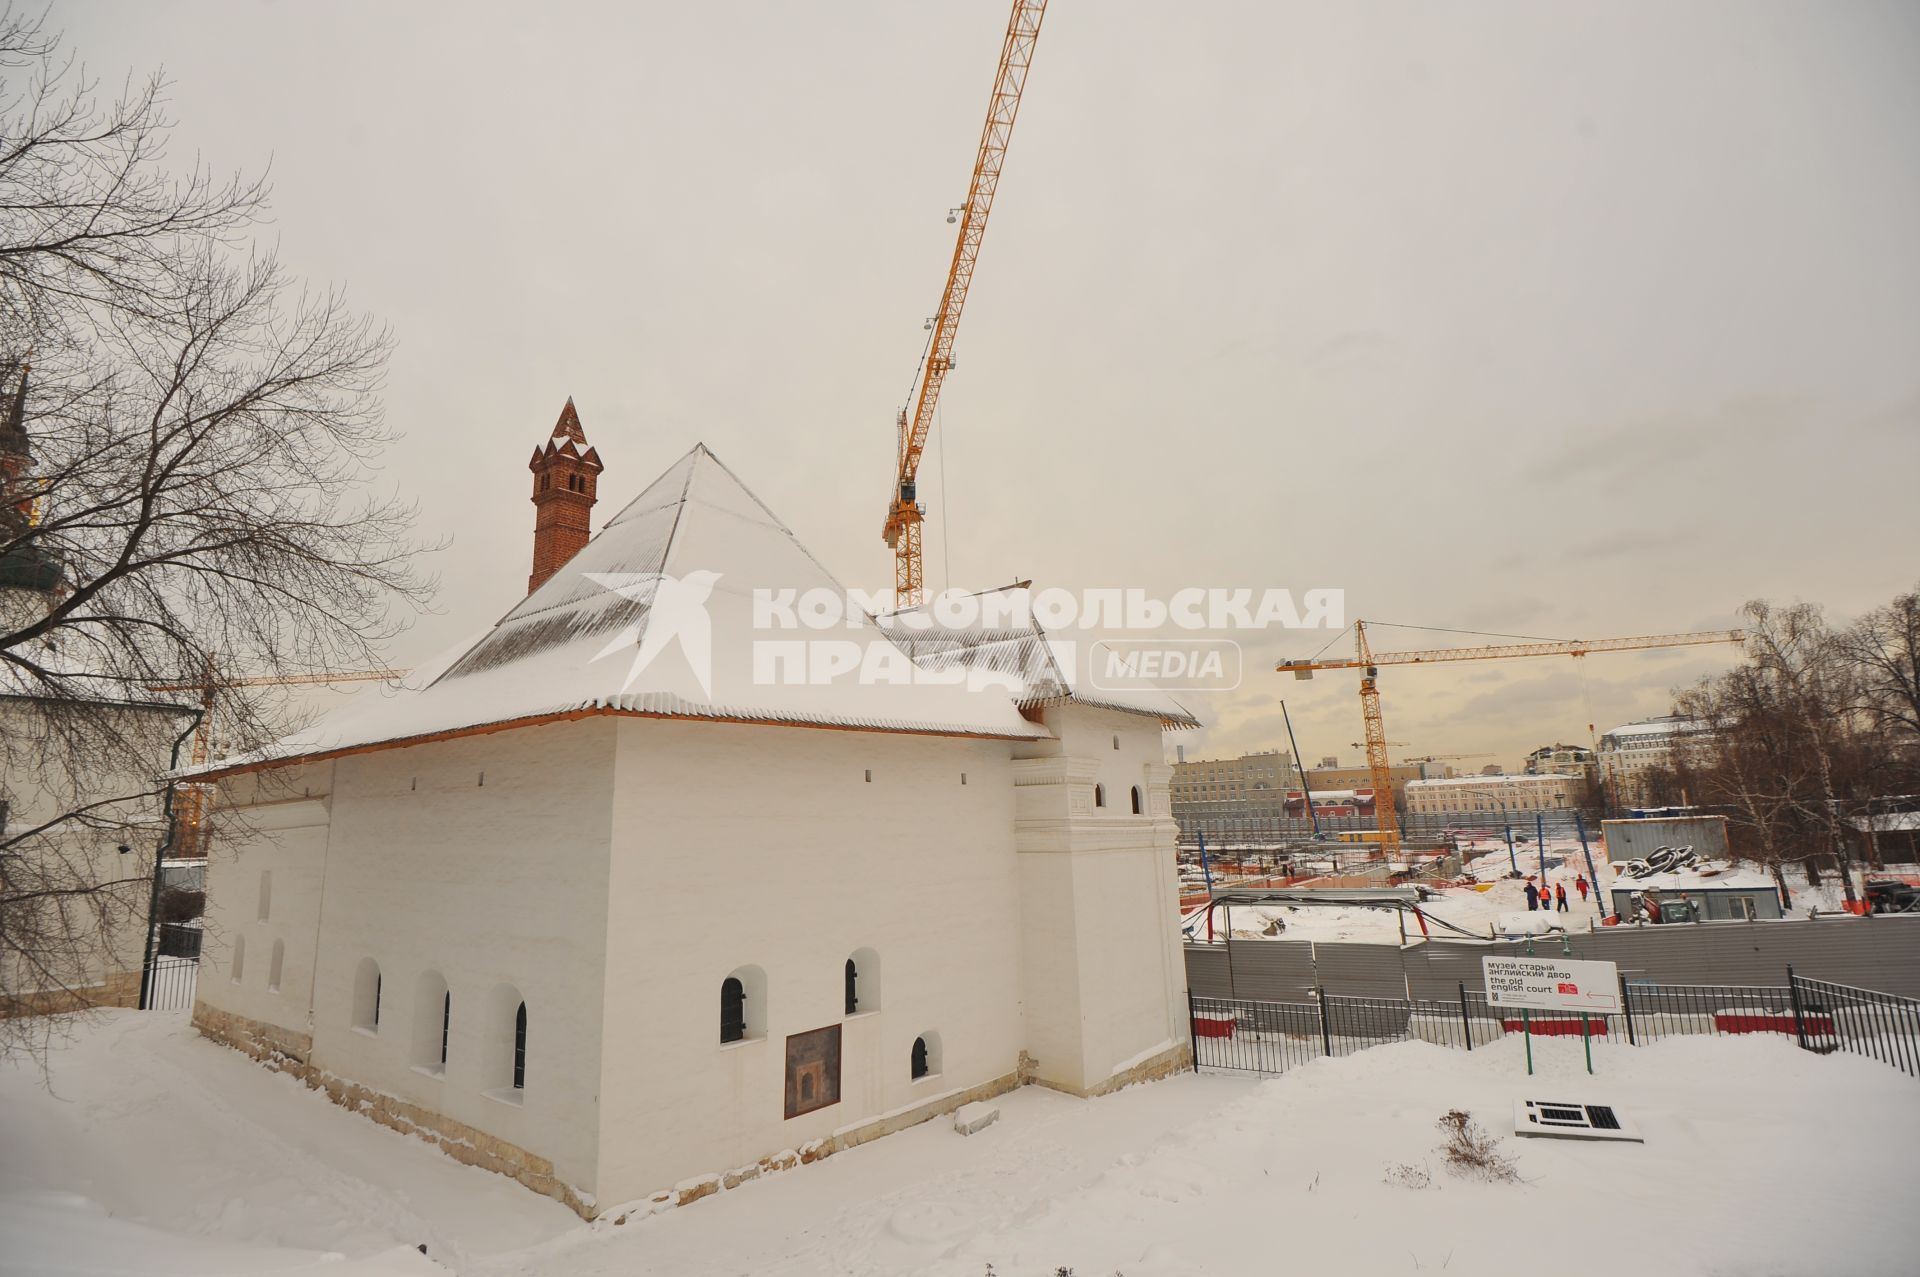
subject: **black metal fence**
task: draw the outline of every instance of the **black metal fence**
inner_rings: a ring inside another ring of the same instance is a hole
[[[1639,1045],[1683,1035],[1779,1034],[1810,1051],[1860,1053],[1920,1078],[1920,1001],[1797,976],[1789,967],[1786,985],[1774,986],[1622,984],[1622,1010],[1613,1014],[1514,1010],[1490,1006],[1485,994],[1460,985],[1453,1000],[1342,996],[1316,988],[1304,1002],[1260,1001],[1190,995],[1191,1031],[1196,1067],[1275,1074],[1315,1058],[1344,1056],[1374,1046],[1413,1039],[1468,1052],[1512,1034],[1595,1038]]]
[[[145,970],[140,1007],[147,1010],[183,1010],[191,1008],[195,1000],[198,966],[198,958],[159,956],[153,959]]]
[[[1812,1049],[1836,1049],[1877,1059],[1913,1076],[1920,1076],[1920,1001],[1820,980],[1792,977],[1797,1014],[1806,1025],[1801,1043]],[[1831,1036],[1832,1048],[1822,1048],[1822,1029]]]

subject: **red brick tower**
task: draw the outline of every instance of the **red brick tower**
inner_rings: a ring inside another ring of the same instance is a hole
[[[597,500],[597,478],[603,468],[596,449],[588,446],[574,403],[569,397],[546,445],[534,451],[529,467],[535,477],[531,500],[537,506],[532,567],[528,588],[530,594],[565,564],[590,540],[590,513]]]

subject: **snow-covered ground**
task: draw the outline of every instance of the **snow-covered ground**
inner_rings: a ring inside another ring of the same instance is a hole
[[[1301,1066],[1280,1079],[1186,1075],[1088,1103],[1032,1087],[1000,1099],[1001,1121],[969,1138],[938,1121],[661,1216],[587,1226],[556,1205],[347,1112],[193,1033],[178,1015],[114,1011],[84,1025],[50,1057],[50,1090],[32,1065],[0,1069],[0,1272],[401,1274],[454,1270],[470,1274],[879,1275],[1049,1277],[1064,1266],[1080,1277],[1443,1271],[1471,1274],[1911,1274],[1918,1266],[1908,1218],[1920,1133],[1915,1081],[1856,1057],[1817,1057],[1776,1038],[1685,1038],[1646,1048],[1596,1044],[1597,1078],[1585,1077],[1577,1042],[1536,1042],[1541,1077],[1527,1080],[1516,1041],[1468,1054],[1410,1042]],[[1444,1168],[1436,1119],[1462,1107],[1500,1136],[1520,1096],[1612,1102],[1641,1127],[1644,1146],[1505,1139],[1522,1180],[1500,1185],[1455,1178]],[[1414,1190],[1386,1180],[1400,1164],[1430,1172],[1432,1186]]]
[[[1465,873],[1486,888],[1452,887],[1421,908],[1432,916],[1482,937],[1506,915],[1526,913],[1525,880],[1507,877],[1516,861],[1522,874],[1539,879],[1541,854],[1533,847],[1518,847],[1511,861],[1503,844],[1492,854],[1484,842]],[[1394,910],[1361,908],[1236,906],[1232,911],[1234,940],[1261,938],[1276,917],[1285,928],[1272,938],[1311,940],[1321,942],[1348,941],[1395,943],[1400,939],[1400,923]],[[1575,889],[1575,877],[1586,872],[1577,840],[1549,841],[1546,856],[1548,882],[1565,882],[1569,893],[1569,911],[1554,920],[1581,931],[1600,918],[1591,899],[1583,907]],[[1205,937],[1205,919],[1197,912],[1189,915],[1186,928],[1197,940]],[[1606,883],[1613,878],[1603,858],[1596,853],[1594,866]],[[1408,940],[1420,939],[1418,923],[1409,917],[1406,922]],[[1216,938],[1224,933],[1226,919],[1217,909],[1214,921]],[[1435,935],[1452,935],[1443,928],[1434,928]]]
[[[1503,841],[1491,852],[1492,843],[1482,840],[1462,874],[1476,885],[1446,888],[1421,908],[1430,916],[1484,938],[1491,927],[1501,935],[1519,934],[1529,922],[1583,931],[1599,923],[1602,913],[1591,894],[1584,903],[1575,889],[1576,876],[1586,875],[1586,862],[1577,839],[1549,839],[1546,849],[1546,879],[1550,885],[1564,883],[1568,891],[1568,912],[1528,918],[1525,884],[1541,879],[1541,852],[1534,846],[1520,846],[1510,858]],[[1389,909],[1275,906],[1235,906],[1232,911],[1233,939],[1275,938],[1324,942],[1346,941],[1398,943],[1402,933],[1397,911]],[[1769,875],[1754,868],[1709,863],[1697,868],[1656,877],[1635,885],[1676,890],[1705,885],[1772,885]],[[1803,872],[1795,868],[1787,874],[1795,917],[1803,916],[1810,907],[1829,914],[1840,912],[1843,897],[1839,884],[1830,874],[1818,889],[1807,886]],[[1203,908],[1189,911],[1182,926],[1191,938],[1204,941],[1206,930]],[[1595,846],[1593,864],[1605,891],[1613,886],[1616,874]],[[1216,939],[1224,935],[1227,915],[1216,909],[1213,928]],[[1409,917],[1405,924],[1408,941],[1421,939],[1418,923]],[[1432,934],[1443,939],[1457,934],[1436,926]],[[1271,922],[1282,922],[1282,930],[1268,935]],[[1516,863],[1523,879],[1509,877]]]

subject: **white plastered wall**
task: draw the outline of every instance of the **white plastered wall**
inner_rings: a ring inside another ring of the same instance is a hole
[[[241,776],[222,785],[207,869],[206,907],[196,999],[215,1008],[303,1035],[310,1033],[315,947],[332,791],[333,764],[323,763],[256,776]],[[260,874],[272,874],[268,917],[258,917]],[[270,987],[274,943],[283,947],[279,987]],[[233,954],[244,938],[245,963],[237,981],[233,975]]]
[[[1021,947],[1008,749],[1006,742],[782,727],[630,720],[619,724],[602,1100],[602,1201],[612,1203],[734,1167],[1015,1072],[1021,1049]],[[790,1120],[784,1116],[785,1038],[832,1024],[843,1025],[841,1102]],[[766,973],[765,1039],[723,1045],[719,1039],[720,987],[731,971],[751,963]],[[880,1008],[848,1018],[844,1012],[844,963],[863,947],[880,957]],[[939,1035],[939,1075],[916,1082],[909,1077],[912,1042],[929,1029]]]
[[[1058,741],[1017,747],[1014,766],[1026,978],[1027,1035],[1040,1080],[1073,1091],[1095,1090],[1123,1071],[1185,1041],[1185,977],[1178,943],[1175,838],[1159,724],[1148,717],[1060,704],[1045,712]],[[1144,814],[1133,815],[1128,793],[1135,784],[1143,788]],[[1095,785],[1105,789],[1106,807],[1095,806]]]
[[[248,935],[245,971],[239,987],[228,982],[229,950],[215,945],[203,959],[200,997],[214,1007],[312,1033],[315,1067],[428,1108],[553,1161],[557,1177],[585,1195],[595,1191],[614,723],[587,720],[345,758],[335,762],[324,821],[253,834],[209,872],[210,920],[223,935]],[[416,1005],[421,975],[431,971],[444,978],[452,997],[447,1065],[440,1076],[416,1059],[416,1016],[440,1023],[440,1005]],[[528,1007],[526,1087],[517,1097],[510,1088],[511,1008],[500,1007],[503,989],[514,989]],[[378,1031],[354,1026],[356,970],[370,956],[382,972]],[[285,927],[288,950],[280,995],[265,991],[271,935]],[[258,871],[274,869],[270,923],[256,922]]]

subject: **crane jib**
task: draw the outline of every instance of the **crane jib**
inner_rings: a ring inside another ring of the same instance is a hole
[[[911,413],[903,413],[898,425],[896,479],[882,536],[896,552],[896,606],[913,606],[923,601],[919,526],[923,509],[917,503],[917,469],[932,427],[944,378],[953,366],[952,347],[974,271],[1046,6],[1046,0],[1014,0],[966,199],[961,214],[948,276],[933,321],[933,332]]]

